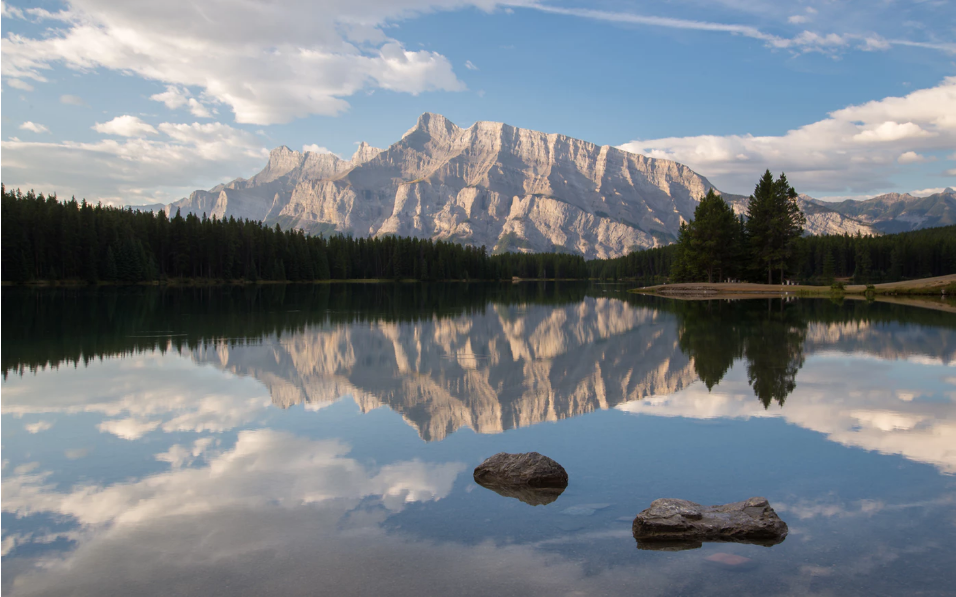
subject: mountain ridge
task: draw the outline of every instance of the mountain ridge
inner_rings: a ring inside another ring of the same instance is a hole
[[[630,153],[607,144],[602,146],[556,133],[545,133],[484,120],[462,129],[442,115],[425,112],[399,140],[383,150],[362,142],[348,160],[333,154],[293,150],[283,145],[272,150],[264,170],[247,179],[239,178],[206,191],[198,190],[164,208],[169,216],[178,211],[220,218],[247,218],[315,234],[343,233],[358,236],[402,235],[483,246],[492,251],[569,252],[592,258],[617,257],[633,250],[664,245],[676,240],[680,224],[692,218],[699,199],[712,189],[723,195],[739,214],[746,211],[746,197],[720,192],[704,177],[681,163]],[[856,209],[850,203],[842,210],[808,197],[800,197],[809,233],[879,234],[905,224],[888,222],[876,210]],[[928,202],[910,221],[947,221],[956,208],[934,208]]]

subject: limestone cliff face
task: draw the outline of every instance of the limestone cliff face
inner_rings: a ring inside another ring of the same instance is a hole
[[[708,181],[685,166],[563,136],[517,128],[501,123],[479,122],[464,130],[438,114],[424,114],[402,139],[384,151],[362,144],[349,161],[330,154],[301,153],[282,147],[272,151],[267,167],[254,177],[199,192],[169,206],[166,211],[251,218],[316,233],[341,232],[364,236],[395,234],[456,241],[502,251],[566,251],[592,257],[619,256],[636,247],[646,248],[674,241],[681,221],[690,219],[699,199],[712,187]]]
[[[364,412],[385,405],[399,413],[427,440],[439,440],[463,426],[481,433],[497,433],[508,429],[571,417],[654,395],[676,392],[696,379],[691,361],[678,348],[677,323],[670,316],[609,299],[588,299],[581,303],[558,308],[546,306],[490,306],[481,314],[411,323],[381,323],[310,329],[303,333],[264,340],[261,344],[230,347],[223,345],[196,349],[193,358],[237,374],[255,377],[269,388],[275,405],[282,407],[303,403],[316,409],[350,393]]]
[[[167,211],[253,219],[319,234],[346,233],[358,236],[398,235],[447,240],[484,247],[494,251],[570,252],[592,257],[617,257],[635,249],[663,245],[675,241],[682,221],[690,220],[700,199],[713,187],[708,180],[677,162],[650,158],[556,134],[548,134],[493,122],[478,122],[464,130],[440,115],[427,113],[397,142],[383,151],[362,143],[349,161],[327,153],[297,152],[283,146],[272,151],[267,166],[257,175],[195,193],[166,207]],[[807,217],[807,232],[813,234],[879,234],[877,229],[822,202],[803,196],[799,202]],[[746,196],[723,194],[738,213],[746,212]]]

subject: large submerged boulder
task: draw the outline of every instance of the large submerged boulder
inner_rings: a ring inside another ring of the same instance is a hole
[[[668,498],[655,500],[647,509],[638,514],[633,523],[632,531],[640,549],[691,549],[702,546],[702,542],[726,542],[749,543],[769,546],[781,543],[786,537],[788,529],[764,497],[753,497],[748,500],[721,505],[705,506],[685,500]]]
[[[531,505],[542,505],[554,502],[568,485],[568,475],[564,468],[554,460],[536,452],[518,454],[498,453],[482,462],[474,471],[474,478],[477,483],[506,497],[513,497]]]

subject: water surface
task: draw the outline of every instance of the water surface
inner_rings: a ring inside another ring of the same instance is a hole
[[[682,301],[625,295],[616,286],[522,284],[376,285],[368,284],[214,289],[3,292],[2,473],[3,593],[13,595],[193,594],[584,595],[955,595],[956,498],[956,314],[876,302],[812,300]],[[776,546],[710,543],[688,551],[639,551],[630,531],[633,517],[658,497],[676,497],[714,505],[765,495],[791,529],[786,541]],[[552,504],[531,506],[480,487],[470,478],[473,467],[495,452],[533,450],[552,456],[569,471],[570,487]]]

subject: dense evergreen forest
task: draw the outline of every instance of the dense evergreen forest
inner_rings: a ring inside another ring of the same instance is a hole
[[[789,280],[807,284],[831,284],[837,279],[850,279],[856,283],[878,283],[956,274],[956,226],[933,228],[884,236],[840,235],[802,236],[805,217],[800,213],[795,201],[797,194],[782,174],[775,181],[768,170],[758,183],[748,205],[747,217],[735,216],[730,206],[712,191],[700,202],[691,221],[681,226],[678,243],[666,247],[634,252],[624,257],[588,262],[590,277],[604,279],[634,279],[647,286],[669,282],[714,282],[730,280],[776,283]]]
[[[164,213],[143,212],[75,201],[60,201],[55,197],[2,190],[2,280],[22,283],[36,280],[132,283],[180,279],[299,281],[361,279],[464,280],[509,280],[515,276],[523,278],[586,278],[587,265],[583,257],[565,254],[515,254],[489,255],[486,250],[447,242],[405,237],[357,238],[340,235],[323,238],[247,220],[203,218],[194,215],[167,217]]]
[[[765,197],[764,214],[786,213],[783,223],[759,225],[758,202],[751,219],[737,218],[719,196],[711,194],[702,200],[693,220],[682,228],[678,244],[634,252],[619,258],[587,261],[575,255],[506,253],[492,256],[483,248],[468,247],[449,242],[391,236],[369,239],[339,235],[322,238],[246,220],[201,218],[194,215],[167,217],[164,213],[142,212],[38,195],[2,191],[2,277],[5,282],[49,281],[53,282],[126,283],[196,279],[223,281],[304,281],[360,279],[467,280],[509,280],[513,277],[538,278],[633,280],[645,286],[667,282],[738,279],[751,281],[790,280],[813,284],[829,284],[839,278],[861,283],[879,283],[956,273],[956,225],[875,237],[846,235],[800,236],[801,218],[792,211],[794,192],[783,177],[775,181],[767,172],[754,193]]]
[[[860,283],[879,283],[956,274],[956,225],[874,237],[844,234],[840,235],[806,236],[794,240],[793,254],[785,265],[786,277],[800,283],[829,285],[836,279],[847,279]],[[634,252],[620,258],[588,262],[591,277],[610,280],[634,280],[644,285],[653,285],[671,281],[673,267],[678,255],[679,246],[675,244],[664,247]],[[747,280],[764,281],[762,273],[744,272],[738,278]],[[703,275],[687,281],[707,281]]]

